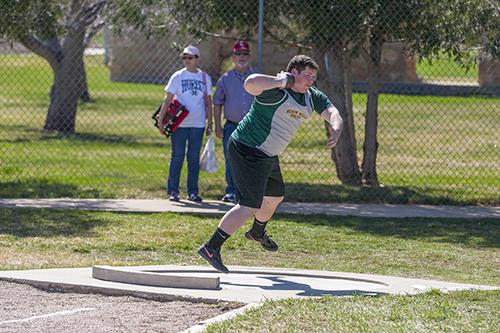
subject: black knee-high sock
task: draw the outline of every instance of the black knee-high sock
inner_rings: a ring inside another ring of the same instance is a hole
[[[223,244],[223,243],[231,236],[222,230],[223,229],[218,228],[216,230],[210,239],[207,243],[208,246],[213,249],[220,249]]]
[[[258,221],[255,217],[254,220],[251,230],[252,234],[258,237],[262,237],[264,234],[267,223],[267,221],[265,222]]]

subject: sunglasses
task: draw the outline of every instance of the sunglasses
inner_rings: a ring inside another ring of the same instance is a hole
[[[199,57],[195,56],[182,56],[181,59],[184,60],[192,60]]]
[[[249,52],[248,52],[236,51],[238,52],[234,52],[234,55],[240,56],[243,55],[249,55]]]

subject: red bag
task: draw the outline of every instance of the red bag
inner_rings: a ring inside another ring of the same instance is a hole
[[[188,116],[189,112],[174,96],[171,103],[167,109],[166,115],[163,120],[162,124],[158,124],[159,120],[159,116],[162,105],[160,105],[157,111],[153,114],[152,119],[155,120],[154,127],[161,128],[163,132],[167,138],[177,129],[184,119]]]

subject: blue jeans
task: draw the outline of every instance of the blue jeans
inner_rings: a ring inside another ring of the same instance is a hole
[[[225,177],[227,185],[225,192],[227,194],[236,194],[236,189],[235,189],[231,172],[228,156],[227,157],[228,151],[228,147],[229,139],[236,128],[238,124],[226,121],[223,130],[223,146],[225,162]]]
[[[192,128],[194,127],[185,128],[179,127],[171,136],[172,151],[167,184],[167,191],[169,195],[171,192],[179,193],[179,184],[181,172],[186,153],[186,143],[187,145],[187,161],[188,165],[187,186],[187,190],[188,194],[198,194],[198,183],[200,167],[200,153],[202,146],[204,132],[205,128]]]

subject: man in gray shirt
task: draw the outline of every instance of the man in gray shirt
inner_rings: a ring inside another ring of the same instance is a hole
[[[244,89],[244,83],[246,78],[251,74],[255,73],[250,66],[250,51],[248,42],[240,40],[235,43],[232,50],[232,55],[235,66],[235,68],[223,74],[218,81],[216,85],[216,89],[213,101],[214,105],[215,131],[217,137],[222,138],[224,151],[225,163],[225,175],[227,186],[222,201],[227,202],[237,203],[238,199],[236,193],[227,156],[227,148],[229,139],[239,123],[248,112],[253,101],[254,97]],[[226,122],[223,128],[221,122],[222,108]]]

